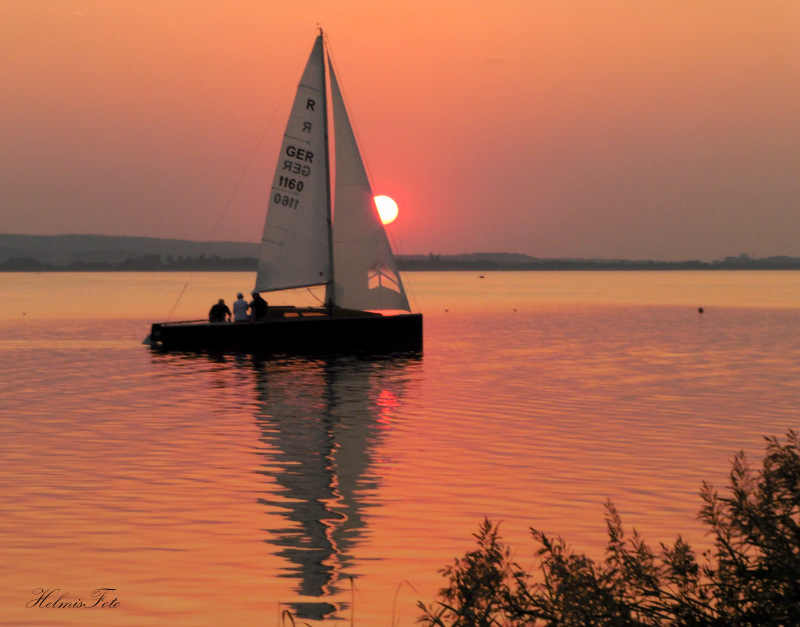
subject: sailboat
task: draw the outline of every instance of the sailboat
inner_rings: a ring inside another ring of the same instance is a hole
[[[254,294],[318,286],[326,288],[324,300],[318,307],[270,306],[264,319],[241,322],[213,322],[197,321],[153,323],[149,342],[165,349],[192,350],[226,349],[290,353],[313,351],[366,352],[421,351],[423,336],[422,313],[412,313],[396,262],[374,200],[373,194],[323,35],[320,30],[298,87],[278,157],[261,243]]]

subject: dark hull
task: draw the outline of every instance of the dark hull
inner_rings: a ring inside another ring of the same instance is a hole
[[[362,312],[337,312],[333,315],[297,315],[299,310],[292,310],[292,316],[270,309],[271,318],[261,321],[232,323],[182,322],[153,324],[149,340],[152,345],[168,350],[189,351],[237,351],[253,353],[280,354],[335,353],[342,354],[377,354],[395,352],[421,351],[423,344],[422,314],[379,315]]]

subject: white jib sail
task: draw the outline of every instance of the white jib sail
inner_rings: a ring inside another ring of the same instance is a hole
[[[330,278],[328,231],[327,155],[325,149],[324,57],[322,35],[316,41],[299,85],[285,133],[272,185],[269,205],[261,244],[255,290],[266,291],[325,284]]]
[[[336,170],[333,224],[334,276],[335,302],[338,307],[361,310],[410,310],[408,302],[388,239],[376,207],[373,195],[332,66],[329,66],[332,98]]]

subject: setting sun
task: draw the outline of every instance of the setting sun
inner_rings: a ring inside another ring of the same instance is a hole
[[[379,195],[381,196],[375,196],[374,198],[381,220],[384,225],[388,224],[395,220],[398,214],[398,207],[394,200],[387,196]]]

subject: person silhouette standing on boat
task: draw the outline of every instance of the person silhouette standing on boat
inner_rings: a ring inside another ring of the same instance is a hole
[[[230,322],[232,314],[231,311],[225,303],[223,299],[220,299],[216,304],[212,306],[209,312],[209,322],[223,322],[227,319]]]
[[[251,317],[254,320],[259,320],[267,318],[268,304],[261,296],[259,292],[253,291],[252,293],[253,299],[249,306]]]
[[[237,300],[233,304],[233,316],[234,322],[241,322],[249,320],[248,310],[249,306],[246,300],[244,300],[242,292],[237,294]]]

